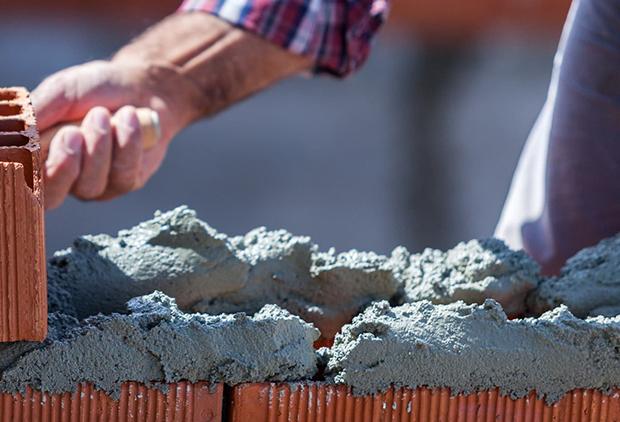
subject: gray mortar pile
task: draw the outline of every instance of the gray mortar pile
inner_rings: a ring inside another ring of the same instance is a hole
[[[268,231],[261,227],[244,236],[232,237],[217,233],[185,206],[166,213],[157,213],[154,219],[119,233],[118,237],[103,235],[80,237],[70,249],[56,253],[48,265],[50,314],[50,335],[44,344],[18,343],[0,346],[0,391],[21,391],[28,385],[49,392],[73,391],[79,382],[91,382],[98,388],[117,395],[121,382],[168,383],[180,380],[223,382],[231,385],[244,382],[308,380],[317,373],[317,360],[313,345],[320,332],[310,324],[282,309],[278,304],[335,332],[364,306],[377,299],[388,299],[396,294],[400,286],[388,258],[371,253],[352,251],[336,255],[332,250],[323,253],[306,237],[296,237],[285,231]],[[329,321],[338,321],[331,329]]]
[[[596,246],[584,249],[568,260],[559,277],[550,278],[544,281],[536,291],[531,294],[528,300],[529,306],[533,312],[540,313],[564,303],[575,315],[581,317],[601,315],[606,316],[620,315],[620,235],[602,241]]]
[[[358,394],[383,389],[392,384],[450,387],[456,392],[498,387],[517,396],[533,388],[553,398],[567,389],[590,386],[597,388],[620,384],[616,369],[601,373],[618,355],[617,320],[577,320],[563,308],[537,319],[509,322],[497,304],[484,299],[495,298],[513,315],[525,312],[524,297],[539,284],[538,266],[522,252],[511,251],[500,241],[492,239],[465,242],[446,252],[428,250],[413,256],[400,246],[389,257],[358,251],[335,254],[333,250],[321,253],[309,238],[258,228],[243,236],[229,237],[215,231],[184,206],[118,233],[117,237],[102,235],[80,237],[69,249],[56,253],[49,263],[50,334],[46,342],[0,345],[0,390],[14,392],[28,385],[51,392],[72,391],[79,382],[90,382],[114,395],[123,381],[163,383],[186,379],[228,383],[309,380],[317,374],[317,363],[328,357],[332,380],[353,385]],[[333,350],[315,354],[312,345],[319,335],[312,322],[329,338],[367,306],[381,299],[395,304],[417,302],[390,309],[386,302],[372,307],[341,332]],[[444,305],[460,299],[485,306]],[[566,357],[550,360],[549,353],[559,353]],[[579,368],[570,367],[580,358]]]
[[[540,280],[539,267],[524,251],[512,251],[500,240],[491,238],[460,243],[446,252],[427,248],[422,254],[409,255],[404,248],[398,248],[392,253],[393,258],[401,262],[402,272],[401,276],[405,284],[405,302],[414,302],[422,300],[428,300],[436,304],[447,304],[461,300],[467,303],[483,303],[485,299],[490,298],[500,302],[509,315],[525,315],[525,299],[528,293],[538,285]]]
[[[71,248],[56,253],[48,267],[52,309],[58,308],[82,318],[98,312],[107,313],[118,311],[131,298],[159,290],[176,299],[182,310],[215,314],[226,312],[255,312],[265,304],[276,304],[311,322],[338,321],[338,327],[347,322],[365,306],[375,300],[412,301],[428,299],[436,303],[450,303],[460,299],[470,303],[481,303],[487,298],[497,299],[510,313],[523,313],[525,294],[537,286],[539,280],[537,264],[523,252],[512,251],[498,239],[475,240],[460,244],[447,252],[428,249],[419,255],[410,255],[404,247],[397,247],[389,258],[369,252],[352,251],[336,254],[331,250],[323,252],[307,237],[293,235],[284,230],[268,231],[264,228],[255,229],[244,236],[230,237],[219,233],[197,218],[194,211],[181,207],[167,213],[157,213],[155,218],[113,237],[106,235],[84,236],[75,241]],[[337,330],[323,335],[333,336]]]
[[[170,383],[182,380],[224,382],[235,385],[241,382],[282,381],[311,378],[316,372],[316,359],[312,344],[320,334],[314,327],[274,305],[266,305],[252,317],[242,313],[214,316],[199,314],[186,314],[179,311],[173,299],[159,292],[128,301],[127,314],[98,315],[89,317],[80,322],[71,317],[56,315],[50,319],[51,327],[50,337],[44,344],[18,343],[2,346],[0,355],[10,359],[0,360],[4,367],[0,381],[0,390],[9,392],[22,391],[28,386],[53,393],[72,391],[80,382],[89,382],[117,397],[121,383],[128,380],[151,384],[155,382]]]
[[[126,300],[158,290],[175,298],[180,308],[186,311],[214,314],[237,312],[255,312],[266,304],[276,304],[311,322],[340,320],[340,324],[329,335],[333,336],[341,325],[349,321],[361,308],[374,300],[389,299],[397,293],[400,284],[393,272],[389,258],[371,253],[352,251],[337,255],[332,251],[321,253],[308,237],[294,236],[284,230],[274,231],[258,228],[243,236],[231,237],[219,233],[197,218],[194,211],[181,207],[167,213],[157,213],[155,218],[128,230],[119,232],[118,237],[102,235],[80,237],[70,249],[56,253],[48,267],[52,310],[57,308],[81,318],[100,312],[106,314],[122,310]]]
[[[453,393],[469,393],[498,387],[502,393],[515,398],[523,397],[534,390],[551,404],[565,393],[576,388],[595,388],[605,391],[620,384],[620,317],[612,319],[599,318],[584,320],[574,317],[564,305],[537,318],[509,320],[498,303],[490,299],[482,305],[469,305],[459,302],[448,305],[434,305],[426,301],[391,308],[387,302],[376,303],[358,316],[338,334],[331,350],[326,352],[329,358],[328,369],[334,381],[352,386],[356,394],[370,394],[384,390],[391,385],[411,387],[426,386],[433,388],[450,387]]]

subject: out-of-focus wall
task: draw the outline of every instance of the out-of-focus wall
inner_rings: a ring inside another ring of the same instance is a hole
[[[417,39],[429,43],[459,43],[468,42],[494,28],[509,29],[524,34],[533,34],[539,37],[557,37],[570,4],[570,0],[477,0],[473,1],[451,0],[394,0],[391,18],[391,25],[405,30],[415,35]]]
[[[401,176],[405,181],[401,190],[402,206],[406,211],[401,222],[403,230],[410,234],[409,244],[416,250],[429,245],[446,248],[459,239],[490,235],[509,182],[511,171],[525,136],[526,121],[533,111],[536,98],[543,98],[546,89],[541,86],[541,81],[546,82],[550,69],[550,59],[571,0],[479,0],[471,1],[449,0],[395,0],[388,30],[410,41],[415,59],[409,62],[409,77],[404,77],[405,91],[403,122],[408,129],[401,139],[401,150],[408,163],[401,166]],[[427,182],[432,174],[432,183]]]
[[[3,12],[15,15],[25,15],[33,18],[64,17],[71,19],[85,19],[96,20],[114,25],[117,31],[119,26],[129,28],[143,25],[146,22],[162,18],[168,14],[173,13],[183,0],[133,0],[121,1],[99,0],[59,0],[55,1],[43,0],[22,0],[10,2],[2,5]]]
[[[499,20],[477,20],[475,31],[449,33],[450,22],[463,15],[450,7],[467,4],[477,13],[487,13],[480,0],[466,2],[448,1],[453,6],[438,9],[436,0],[402,0],[396,4],[392,27],[378,42],[366,67],[358,74],[346,80],[295,78],[179,134],[162,169],[143,190],[107,203],[83,203],[73,200],[47,215],[48,251],[66,246],[79,234],[117,231],[148,217],[156,209],[168,209],[184,202],[198,211],[200,216],[225,233],[237,234],[259,225],[311,235],[324,247],[372,249],[385,253],[401,243],[416,251],[425,246],[447,247],[462,239],[491,234],[523,142],[544,100],[562,11],[554,12],[555,24],[544,23],[542,32],[506,30]],[[23,0],[3,10],[5,23],[0,29],[0,55],[11,58],[0,69],[0,84],[34,87],[44,76],[63,67],[107,56],[142,29],[174,9],[177,1],[152,2],[129,0],[112,5],[102,0],[54,2]],[[422,15],[410,17],[405,9],[418,10]],[[435,7],[424,12],[416,4]]]

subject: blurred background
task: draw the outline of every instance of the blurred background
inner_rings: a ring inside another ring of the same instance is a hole
[[[361,72],[341,82],[327,77],[291,79],[210,119],[194,125],[178,136],[161,170],[143,190],[108,203],[83,203],[72,199],[46,216],[48,253],[68,246],[76,236],[89,233],[115,233],[152,216],[156,209],[167,210],[184,203],[197,211],[200,217],[222,233],[241,234],[254,227],[284,228],[296,234],[310,235],[323,248],[374,250],[384,254],[401,244],[416,252],[426,247],[447,248],[462,240],[492,235],[521,149],[545,98],[555,49],[570,0],[396,0],[389,22],[376,43],[370,59]],[[13,3],[5,0],[0,8],[4,17],[0,30],[0,86],[24,85],[33,90],[46,75],[68,66],[108,56],[148,26],[175,10],[181,0],[56,0],[21,0]]]

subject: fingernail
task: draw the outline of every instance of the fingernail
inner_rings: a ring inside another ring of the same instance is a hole
[[[80,152],[82,144],[81,140],[78,136],[74,135],[69,135],[64,137],[63,142],[63,148],[68,154],[73,155],[77,154]]]

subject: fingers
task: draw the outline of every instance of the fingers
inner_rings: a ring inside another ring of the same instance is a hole
[[[133,190],[138,187],[143,153],[142,137],[142,133],[137,113],[135,107],[131,106],[125,106],[118,111],[113,118],[115,131],[112,159],[107,187],[104,193],[97,199],[109,199],[124,194]]]
[[[60,206],[70,191],[74,183],[80,174],[83,145],[84,141],[82,133],[78,127],[74,126],[67,126],[60,130],[51,142],[49,155],[45,167],[45,208],[52,209]]]
[[[61,129],[51,141],[49,154],[46,164],[46,208],[54,208],[60,205],[69,193],[83,200],[106,200],[121,195],[136,189],[143,184],[142,179],[144,175],[143,164],[146,159],[143,149],[143,136],[136,108],[132,106],[124,106],[112,117],[106,108],[96,107],[89,112],[79,128],[75,126],[67,126]]]
[[[72,189],[72,193],[79,199],[88,200],[94,199],[100,196],[105,192],[108,182],[113,151],[111,115],[108,110],[102,107],[94,107],[86,116],[82,123],[81,130],[83,135],[84,145],[82,153],[82,164],[80,174]]]

